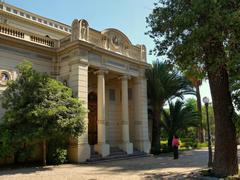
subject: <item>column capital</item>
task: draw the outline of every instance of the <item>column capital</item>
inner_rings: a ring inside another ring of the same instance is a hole
[[[70,67],[72,65],[79,64],[77,65],[88,66],[89,65],[87,60],[78,58],[74,59],[72,59],[69,63]]]
[[[99,75],[103,75],[108,73],[108,70],[104,68],[102,68],[97,70],[93,73]]]
[[[125,75],[127,74],[119,76],[119,79],[123,80],[127,80],[131,79],[131,76],[129,75]]]
[[[145,77],[140,76],[138,77],[133,78],[133,84],[139,84],[143,81],[146,81],[148,79]]]

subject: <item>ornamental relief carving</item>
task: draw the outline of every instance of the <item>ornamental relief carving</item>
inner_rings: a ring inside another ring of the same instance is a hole
[[[12,76],[11,72],[10,72],[6,70],[0,70],[0,86],[7,86],[7,83],[8,81],[13,79]]]
[[[89,30],[89,26],[87,21],[83,19],[81,20],[75,19],[72,23],[72,41],[81,39],[82,40],[88,40]]]
[[[78,20],[76,18],[72,23],[72,41],[77,40],[80,38],[80,25]]]
[[[123,54],[128,56],[129,54],[129,50],[132,45],[128,38],[121,32],[115,29],[105,29],[107,30],[102,31],[102,37],[103,47],[109,50]]]
[[[81,35],[81,39],[84,40],[88,40],[89,27],[87,26],[89,26],[87,21],[85,20],[80,20],[79,23],[80,23]]]
[[[111,50],[116,51],[122,52],[123,48],[123,41],[122,37],[115,33],[110,33],[108,37],[109,41],[108,39],[109,46]]]

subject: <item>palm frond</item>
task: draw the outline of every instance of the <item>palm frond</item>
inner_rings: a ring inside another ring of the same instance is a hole
[[[189,106],[185,106],[183,101],[178,100],[174,103],[169,102],[169,111],[168,113],[165,109],[163,112],[163,116],[162,123],[165,130],[170,134],[175,133],[180,130],[184,130],[190,127],[198,127],[200,122],[200,120],[198,112],[194,110],[194,107]]]

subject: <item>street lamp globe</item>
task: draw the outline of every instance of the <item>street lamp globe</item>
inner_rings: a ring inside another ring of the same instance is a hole
[[[207,104],[209,103],[209,98],[208,97],[204,97],[203,100],[204,103]]]

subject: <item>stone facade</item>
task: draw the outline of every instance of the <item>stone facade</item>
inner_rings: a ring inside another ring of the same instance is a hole
[[[127,37],[123,33],[116,29],[107,29],[102,31],[98,31],[89,27],[89,23],[85,20],[74,19],[71,26],[64,24],[26,11],[2,2],[0,4],[0,94],[6,87],[6,80],[17,78],[16,65],[24,60],[28,60],[32,62],[34,67],[37,71],[44,72],[61,81],[72,89],[75,96],[79,98],[90,111],[85,120],[88,125],[87,131],[79,138],[70,140],[68,152],[69,158],[72,162],[82,162],[89,159],[92,147],[103,156],[108,156],[110,152],[110,147],[118,147],[129,154],[133,153],[134,148],[144,152],[148,153],[150,149],[150,145],[148,133],[147,106],[147,94],[145,74],[145,69],[149,67],[146,60],[146,49],[144,45],[133,45]],[[5,111],[0,108],[0,117]]]

